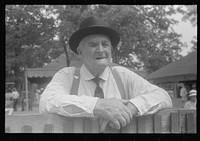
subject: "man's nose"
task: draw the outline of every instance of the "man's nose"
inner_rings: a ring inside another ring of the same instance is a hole
[[[102,44],[99,44],[97,50],[98,51],[100,52],[103,51],[103,47]]]

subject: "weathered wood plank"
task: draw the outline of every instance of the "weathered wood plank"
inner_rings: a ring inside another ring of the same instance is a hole
[[[169,108],[169,109],[160,110],[160,111],[154,114],[155,115],[161,115],[161,121],[162,119],[161,123],[162,127],[161,132],[164,133],[171,133],[171,129],[170,124],[171,120],[170,122],[170,116],[172,112],[176,112],[179,110],[176,108],[172,108],[174,109]]]
[[[90,133],[99,133],[99,123],[98,125],[99,121],[95,119],[93,119],[91,120],[92,124],[92,132]]]
[[[75,119],[71,118],[65,117],[63,123],[62,121],[63,127],[63,133],[74,133],[74,125]]]
[[[193,113],[187,113],[186,116],[186,122],[187,120],[186,125],[186,129],[187,127],[186,133],[196,133],[196,129],[195,118],[195,114]]]
[[[23,116],[19,115],[5,116],[5,133],[19,133],[21,132],[26,133],[64,133],[99,133],[99,128],[98,119],[88,118],[72,118],[54,114],[52,115],[29,115]],[[196,133],[196,110],[188,110],[181,108],[178,109],[168,109],[162,110],[153,115],[149,115],[134,117],[130,124],[120,130],[113,129],[108,125],[103,133],[138,133],[176,133]]]
[[[179,122],[178,117],[178,111],[176,112],[172,112],[171,115],[171,120],[170,125],[171,123],[170,127],[171,125],[171,133],[179,133],[180,132],[179,130],[179,126],[178,122],[179,124],[178,120]]]
[[[5,127],[5,133],[10,133],[10,127],[6,126],[8,127]]]
[[[131,122],[129,123],[131,124],[129,124],[125,127],[122,128],[120,132],[123,133],[137,133],[137,119],[134,115],[133,118]]]
[[[24,133],[32,133],[32,126],[28,125],[23,125],[25,126],[22,126],[21,132]]]
[[[92,126],[93,128],[92,123],[92,119],[90,118],[86,118],[84,124],[84,133],[92,133]]]
[[[54,125],[52,124],[45,124],[44,127],[44,131],[42,132],[47,133],[54,133]]]
[[[154,117],[153,121],[154,123],[153,122],[154,126],[154,133],[162,133],[162,116],[157,114],[155,114]]]
[[[138,116],[137,119],[137,125],[138,129],[137,127],[138,131],[136,132],[141,133],[153,133],[154,129],[153,131],[153,115],[145,115],[143,116]]]
[[[105,129],[104,133],[120,133],[120,130],[118,130],[109,126],[108,124]]]
[[[74,117],[75,122],[74,120],[74,133],[84,133],[84,118],[77,118],[75,119]]]

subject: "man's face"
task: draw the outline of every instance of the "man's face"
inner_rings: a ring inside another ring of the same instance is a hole
[[[111,52],[112,48],[111,43],[108,37],[104,35],[94,34],[96,35],[90,35],[82,39],[82,41],[80,42],[78,51],[82,58],[83,62],[87,68],[91,68],[89,69],[96,68],[105,68],[110,63],[111,59]]]

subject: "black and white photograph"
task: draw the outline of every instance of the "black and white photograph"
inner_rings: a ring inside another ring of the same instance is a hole
[[[197,134],[197,87],[197,5],[118,5],[102,4],[80,5],[13,5],[9,4],[5,6],[5,133],[59,133],[122,134]]]

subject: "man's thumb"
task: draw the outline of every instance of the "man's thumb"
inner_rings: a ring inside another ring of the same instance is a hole
[[[127,100],[121,99],[121,102],[126,105],[129,103],[129,100]]]

